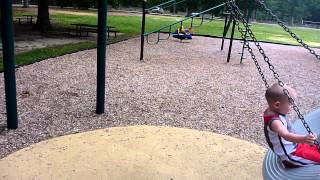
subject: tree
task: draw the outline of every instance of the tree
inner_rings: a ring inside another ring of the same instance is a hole
[[[29,1],[31,0],[23,0],[23,8],[28,8],[29,6]]]
[[[49,18],[49,1],[47,0],[38,0],[38,16],[35,28],[39,30],[44,33],[46,33],[50,28],[51,30],[51,26]]]
[[[301,22],[300,20],[304,17],[307,17],[309,14],[308,10],[307,12],[307,7],[303,1],[299,0],[289,0],[288,4],[287,5],[289,6],[288,10],[289,10],[288,14],[290,19],[291,25],[295,25],[293,24],[298,21]]]
[[[276,13],[279,17],[279,18],[283,20],[291,23],[291,25],[298,21],[299,23],[302,18],[307,17],[310,15],[310,11],[309,11],[307,6],[306,5],[311,1],[295,0],[268,0],[268,7],[272,9],[272,11]]]
[[[320,0],[311,0],[305,5],[309,8],[307,8],[310,13],[308,17],[305,17],[312,21],[320,22]]]
[[[189,0],[186,2],[187,8],[187,15],[185,16],[190,16],[192,13],[197,11],[200,4],[200,1],[196,0]]]

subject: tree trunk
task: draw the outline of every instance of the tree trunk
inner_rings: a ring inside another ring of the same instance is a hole
[[[255,21],[257,21],[257,14],[258,10],[256,8],[255,13]]]
[[[51,27],[49,17],[49,9],[48,4],[49,4],[48,0],[38,0],[38,15],[36,25],[36,29],[40,30],[41,32],[46,33]]]
[[[194,11],[191,7],[187,7],[186,10],[186,15],[187,17],[191,16]]]
[[[176,14],[176,1],[174,1],[173,10],[173,14]]]
[[[295,25],[294,24],[294,16],[291,16],[291,26]]]
[[[23,8],[28,8],[29,6],[29,1],[31,0],[23,0]]]

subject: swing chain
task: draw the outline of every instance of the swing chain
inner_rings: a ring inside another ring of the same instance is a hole
[[[248,50],[251,56],[251,58],[252,58],[259,73],[266,87],[269,87],[269,85],[266,78],[265,77],[261,67],[259,64],[259,63],[256,58],[255,54],[253,52],[252,47],[251,49],[249,41],[245,41],[245,46]],[[240,26],[239,22],[236,19],[236,25],[238,30],[241,34],[241,36],[243,39],[246,38],[246,34],[245,36],[243,29]]]
[[[296,40],[299,43],[312,54],[319,60],[320,60],[320,55],[315,52],[315,50],[314,50],[308,45],[300,38],[295,33],[290,30],[290,28],[285,25],[284,22],[283,22],[273,13],[271,9],[267,7],[264,1],[265,0],[254,0],[260,4],[260,5],[267,13],[268,14],[274,18],[277,22],[286,32],[290,34],[290,36]]]
[[[151,42],[149,41],[149,37],[151,34],[144,35],[146,36],[146,42],[150,45],[155,45],[159,44],[160,40],[159,36],[159,32],[157,32],[157,39],[155,42]],[[156,33],[151,33],[154,34]]]
[[[245,27],[246,31],[247,31],[257,47],[260,53],[263,56],[264,60],[268,65],[270,70],[272,71],[275,78],[279,82],[280,86],[284,86],[284,83],[278,78],[280,77],[278,73],[276,72],[275,71],[275,67],[270,63],[270,59],[265,53],[255,36],[251,30],[248,24],[241,14],[239,16],[239,12],[242,13],[234,7],[233,1],[228,0],[228,2],[227,4],[230,9],[233,13],[234,16],[236,20],[236,23],[239,27],[239,22],[241,21]],[[263,74],[262,70],[260,66],[258,67],[257,65],[257,67],[262,78],[265,84],[266,88],[270,87],[269,86],[266,79]],[[254,60],[256,65],[258,64],[256,57],[253,53],[253,51],[250,47],[250,49],[248,49],[251,55]],[[245,46],[249,46],[249,41],[247,41]],[[244,38],[243,36],[242,38]]]
[[[239,23],[240,20],[244,26],[246,30],[250,35],[254,43],[257,47],[261,55],[263,56],[264,60],[268,65],[270,70],[272,71],[275,78],[278,82],[278,83],[284,90],[283,89],[284,94],[288,97],[289,102],[291,103],[294,110],[297,113],[298,117],[301,121],[309,134],[313,134],[309,126],[305,120],[294,100],[290,95],[289,91],[284,87],[284,83],[280,80],[280,76],[279,75],[275,70],[274,66],[270,63],[270,59],[266,56],[265,52],[260,45],[241,12],[237,5],[232,1],[228,0],[227,5],[231,11],[233,13],[236,20],[236,24],[243,38],[244,38],[244,35]],[[257,68],[264,82],[266,87],[268,88],[269,86],[263,73],[254,54],[252,49],[249,45],[249,41],[245,42],[247,43],[246,45],[251,56],[254,61]],[[320,150],[320,146],[319,142],[315,139],[314,143],[317,147],[319,152]]]

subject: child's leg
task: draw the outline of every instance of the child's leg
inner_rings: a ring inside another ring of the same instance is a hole
[[[298,144],[296,151],[292,153],[292,155],[304,158],[305,159],[310,160],[315,162],[320,163],[320,153],[318,151],[317,146],[313,145],[314,146],[311,146],[307,144]]]

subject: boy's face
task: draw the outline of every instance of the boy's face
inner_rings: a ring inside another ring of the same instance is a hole
[[[279,113],[283,114],[287,114],[289,113],[291,109],[291,105],[288,100],[283,100],[281,101],[275,101],[273,104],[273,108]]]
[[[280,101],[275,101],[273,104],[273,108],[279,113],[284,114],[288,114],[292,108],[291,107],[292,105],[286,97],[285,99],[284,99]],[[291,97],[291,98],[296,99],[297,95],[296,91],[292,88],[287,86],[286,88],[287,88]]]

